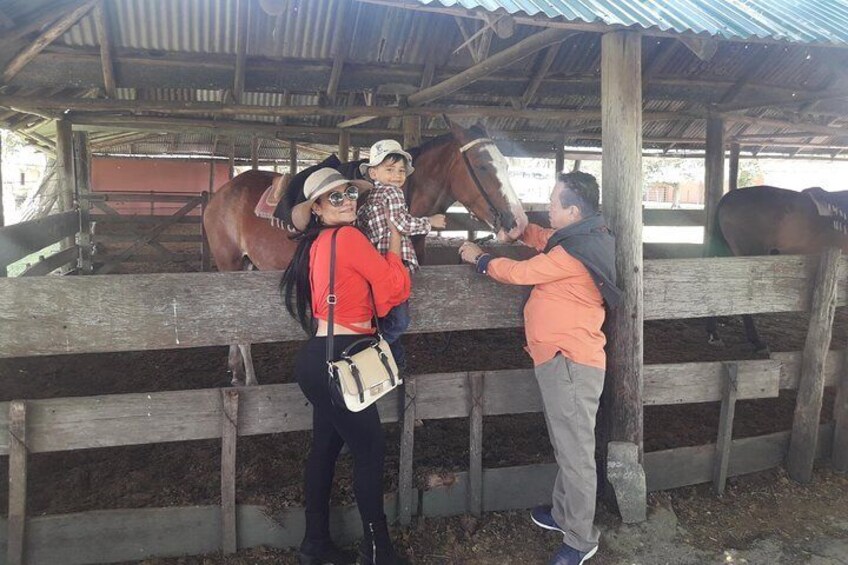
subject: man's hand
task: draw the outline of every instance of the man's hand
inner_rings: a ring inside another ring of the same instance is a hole
[[[464,242],[458,250],[463,261],[470,264],[475,264],[478,257],[484,253],[480,246],[472,242]]]
[[[446,229],[446,216],[443,214],[434,214],[436,215],[429,216],[428,219],[433,230],[434,229]]]

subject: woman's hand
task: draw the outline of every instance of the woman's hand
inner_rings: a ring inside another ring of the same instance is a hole
[[[389,251],[402,258],[402,236],[396,225],[394,223],[390,217],[387,222],[390,233],[390,238]]]
[[[484,253],[480,246],[472,242],[464,242],[459,249],[460,256],[464,262],[471,264],[476,264],[477,258]]]
[[[429,216],[428,219],[430,223],[432,229],[437,229],[441,230],[446,228],[446,216],[443,214],[434,214],[436,215]]]

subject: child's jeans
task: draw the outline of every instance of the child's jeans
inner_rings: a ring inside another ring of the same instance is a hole
[[[389,311],[386,316],[380,319],[380,329],[383,337],[389,344],[399,370],[403,372],[406,366],[405,351],[400,339],[402,334],[406,331],[410,323],[409,305],[408,301],[396,306]]]

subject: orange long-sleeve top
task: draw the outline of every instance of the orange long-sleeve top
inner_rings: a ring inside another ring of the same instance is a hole
[[[526,348],[536,366],[543,364],[559,353],[577,363],[605,369],[606,361],[604,350],[606,338],[601,329],[605,316],[602,296],[589,272],[582,262],[567,253],[560,245],[546,253],[541,253],[527,260],[519,261],[506,258],[494,258],[488,263],[487,274],[495,280],[504,283],[520,285],[534,285],[524,309]],[[530,223],[521,238],[522,242],[542,252],[554,231]]]
[[[349,226],[340,228],[336,240],[335,276],[334,289],[337,300],[334,311],[334,322],[359,333],[372,332],[350,324],[371,320],[374,311],[370,294],[372,290],[377,317],[384,317],[391,308],[409,299],[411,284],[409,272],[398,255],[389,252],[383,257],[359,229]],[[313,318],[327,320],[329,309],[327,298],[329,291],[329,275],[332,229],[327,229],[317,237],[310,250],[310,275]]]

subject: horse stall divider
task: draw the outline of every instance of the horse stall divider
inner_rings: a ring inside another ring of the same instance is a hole
[[[400,524],[405,526],[411,523],[414,489],[413,481],[414,437],[416,418],[416,380],[413,376],[404,379],[403,390],[403,400],[401,438],[399,457],[398,502],[398,519]]]
[[[17,400],[9,403],[8,415],[9,419],[9,472],[7,558],[7,565],[20,565],[24,563],[26,548],[27,459],[26,417],[27,413],[25,401]]]
[[[729,362],[723,364],[722,400],[719,421],[719,429],[716,446],[715,467],[713,485],[717,494],[722,495],[725,489],[732,442],[732,434],[736,400],[738,395],[738,364]]]
[[[221,531],[222,549],[225,554],[235,553],[238,548],[236,506],[236,451],[238,428],[239,396],[239,389],[221,389],[222,419],[221,486]]]
[[[821,256],[816,276],[811,308],[809,326],[804,349],[802,369],[796,402],[790,446],[787,461],[787,469],[790,477],[799,482],[806,483],[811,480],[815,455],[825,380],[825,362],[830,346],[837,299],[837,281],[841,252],[839,248],[828,248]]]
[[[211,270],[211,254],[205,225],[201,220],[201,272],[207,272]],[[209,202],[209,192],[203,192],[201,196],[201,219],[205,216],[205,212]]]

